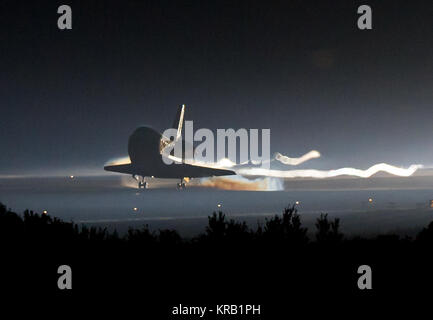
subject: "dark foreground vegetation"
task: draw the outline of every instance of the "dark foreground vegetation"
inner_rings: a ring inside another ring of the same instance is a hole
[[[162,230],[152,233],[146,225],[141,229],[130,229],[126,235],[121,237],[115,232],[109,232],[105,229],[82,226],[46,215],[27,211],[21,216],[0,205],[0,241],[2,249],[2,287],[12,291],[48,292],[65,295],[71,294],[57,289],[57,267],[65,263],[73,268],[73,293],[99,296],[126,297],[132,301],[147,301],[148,307],[158,314],[165,314],[172,304],[254,303],[265,305],[266,314],[278,315],[287,313],[285,302],[289,298],[293,302],[316,298],[325,301],[329,299],[353,297],[370,300],[385,296],[401,295],[410,292],[421,292],[420,288],[428,289],[432,286],[433,222],[421,230],[415,238],[403,237],[395,235],[380,235],[373,239],[347,238],[340,231],[340,221],[336,219],[330,220],[325,213],[317,219],[314,239],[310,239],[294,206],[286,207],[281,214],[267,220],[253,231],[243,222],[228,220],[222,212],[212,214],[203,233],[192,239],[184,239],[174,230]],[[359,290],[357,283],[359,265],[369,265],[374,272],[373,290]]]
[[[102,241],[111,244],[125,244],[166,248],[207,246],[211,247],[220,246],[243,246],[247,247],[260,245],[271,246],[288,246],[293,249],[308,246],[332,246],[363,243],[383,243],[403,245],[411,243],[424,244],[433,243],[433,222],[419,232],[416,238],[404,237],[394,234],[379,235],[372,239],[365,239],[358,237],[348,239],[340,231],[340,220],[336,218],[330,221],[327,214],[321,214],[315,224],[316,230],[314,239],[310,239],[307,235],[308,229],[302,226],[301,218],[294,206],[289,206],[283,210],[282,214],[265,220],[264,224],[260,225],[254,230],[248,227],[246,223],[227,219],[223,211],[215,212],[209,217],[205,232],[191,239],[183,239],[176,230],[164,229],[155,232],[151,232],[147,224],[140,229],[129,229],[127,234],[121,237],[118,235],[117,231],[109,232],[107,228],[80,226],[72,222],[66,222],[46,214],[40,214],[27,210],[21,216],[0,203],[0,239],[4,242],[26,243],[34,245],[38,243],[43,244],[44,242],[68,245],[76,243],[97,243]]]

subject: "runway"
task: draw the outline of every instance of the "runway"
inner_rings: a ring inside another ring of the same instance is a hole
[[[147,223],[152,230],[163,228],[175,229],[185,236],[193,236],[204,231],[208,216],[215,211],[221,210],[230,218],[246,221],[253,228],[257,227],[257,223],[263,223],[267,217],[280,213],[285,206],[296,203],[303,222],[313,234],[315,220],[320,213],[328,213],[330,217],[340,217],[342,230],[349,235],[373,235],[377,233],[396,232],[402,234],[413,234],[433,219],[433,209],[429,209],[429,200],[433,198],[432,178],[428,175],[420,175],[409,178],[378,177],[369,179],[357,179],[343,178],[332,180],[313,180],[309,179],[284,181],[284,191],[265,192],[261,191],[236,191],[192,186],[180,192],[174,188],[175,181],[156,181],[150,189],[140,190],[125,182],[125,178],[119,175],[106,175],[104,176],[74,176],[73,180],[69,176],[35,177],[9,177],[0,179],[0,201],[19,213],[29,209],[39,212],[46,210],[49,214],[68,221],[117,229],[121,234],[131,227],[138,227]]]

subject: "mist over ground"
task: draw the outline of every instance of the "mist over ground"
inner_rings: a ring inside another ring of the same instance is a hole
[[[286,205],[298,203],[297,208],[304,224],[313,233],[316,218],[322,213],[328,213],[330,217],[340,217],[342,231],[349,236],[372,236],[379,233],[397,233],[403,235],[413,235],[433,220],[433,209],[429,209],[429,201],[433,198],[432,177],[422,172],[417,175],[407,178],[380,176],[367,179],[342,178],[338,179],[300,179],[283,181],[284,191],[244,191],[222,190],[192,184],[187,190],[179,191],[174,188],[175,181],[155,179],[148,190],[138,190],[132,178],[119,175],[60,177],[36,177],[4,178],[0,179],[0,201],[18,213],[28,209],[41,213],[45,210],[51,215],[67,221],[116,229],[120,233],[126,232],[129,227],[139,227],[147,223],[152,230],[165,229],[175,229],[184,236],[190,237],[204,231],[208,216],[213,212],[221,210],[230,218],[247,222],[250,227],[255,228],[267,218],[281,212]]]

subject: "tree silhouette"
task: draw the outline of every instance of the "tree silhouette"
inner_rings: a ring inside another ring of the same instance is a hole
[[[154,232],[150,232],[148,225],[144,225],[141,229],[134,229],[130,228],[128,229],[127,238],[126,238],[128,242],[135,244],[155,244],[157,241],[157,237]]]
[[[433,242],[433,220],[432,223],[431,221],[427,227],[428,228],[423,228],[419,233],[416,238],[416,240],[420,242],[431,243]]]
[[[174,230],[159,230],[158,239],[159,243],[163,245],[164,246],[177,246],[181,244],[182,243],[182,239],[178,232]]]
[[[224,238],[227,224],[225,218],[225,214],[222,213],[224,212],[219,211],[218,214],[215,212],[213,212],[212,216],[208,217],[208,224],[206,228],[206,237],[212,241],[222,240]]]
[[[297,214],[297,210],[294,205],[285,208],[281,217],[277,215],[270,219],[266,219],[265,225],[264,227],[263,236],[266,240],[276,242],[289,242],[295,244],[305,244],[308,242],[308,238],[306,234],[308,229],[307,228],[303,228],[300,220],[300,216]]]
[[[6,206],[0,203],[0,239],[5,242],[8,241],[8,242],[13,241],[21,240],[24,234],[23,223],[22,219],[15,213],[7,210]]]
[[[161,230],[157,233],[151,231],[147,225],[140,229],[129,228],[126,235],[120,236],[116,231],[110,232],[106,228],[96,227],[80,226],[72,222],[66,222],[46,214],[39,214],[26,209],[21,217],[0,203],[0,239],[2,243],[20,243],[30,247],[36,247],[42,244],[46,247],[53,244],[108,243],[116,243],[131,244],[135,246],[148,246],[170,248],[181,248],[193,245],[204,250],[208,246],[214,244],[222,244],[228,248],[230,246],[263,244],[265,248],[288,246],[295,248],[308,244],[307,229],[303,227],[295,206],[287,206],[281,214],[265,220],[263,227],[260,223],[255,231],[249,228],[246,223],[233,220],[228,220],[223,212],[215,212],[209,217],[205,232],[189,241],[181,237],[176,230]],[[316,243],[323,244],[333,244],[342,243],[344,236],[340,231],[340,220],[336,218],[330,221],[327,214],[321,214],[316,221],[315,225],[317,230],[315,235]],[[397,235],[382,234],[373,239],[354,238],[344,242],[354,248],[376,244],[383,244],[396,247],[413,242],[409,237],[401,238]],[[416,237],[415,243],[433,243],[433,221],[428,226],[420,231]]]
[[[332,221],[328,221],[328,214],[324,214],[322,213],[315,223],[317,229],[316,236],[316,241],[320,243],[337,243],[341,242],[343,238],[343,234],[339,230],[340,221],[337,217]]]
[[[252,237],[254,235],[250,231],[246,223],[244,222],[236,222],[236,221],[232,219],[227,223],[226,224],[226,229],[225,229],[227,241],[230,243],[238,243],[236,244],[244,243],[248,242]]]

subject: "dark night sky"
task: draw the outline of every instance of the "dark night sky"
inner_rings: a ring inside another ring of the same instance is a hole
[[[74,168],[101,168],[107,159],[127,154],[127,137],[139,125],[148,123],[160,131],[171,125],[177,105],[184,103],[188,106],[186,120],[194,120],[195,128],[271,128],[272,150],[296,157],[312,149],[320,150],[324,158],[312,161],[315,168],[334,168],[344,166],[367,167],[378,162],[407,166],[411,163],[433,164],[432,131],[433,107],[433,6],[431,1],[165,1],[69,1],[0,1],[0,94],[1,102],[0,131],[0,174],[14,174]],[[68,3],[73,9],[73,31],[57,30],[57,6]],[[373,9],[373,31],[357,30],[357,6],[368,3]]]

